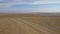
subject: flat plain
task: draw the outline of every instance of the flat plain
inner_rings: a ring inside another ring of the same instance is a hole
[[[0,16],[0,34],[60,34],[60,16],[47,16],[37,15],[29,14],[31,15],[25,14],[19,14],[17,15],[12,15]]]

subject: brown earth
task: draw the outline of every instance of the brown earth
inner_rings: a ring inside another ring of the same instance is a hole
[[[60,34],[60,16],[48,16],[34,15],[29,15],[25,14],[27,15],[21,14],[19,15],[10,15],[4,16],[0,16],[0,34]]]

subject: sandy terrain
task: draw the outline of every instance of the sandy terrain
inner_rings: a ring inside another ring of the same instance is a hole
[[[11,15],[13,16],[9,15],[11,16],[1,16],[0,19],[0,34],[60,34],[60,16],[47,16],[33,15]]]

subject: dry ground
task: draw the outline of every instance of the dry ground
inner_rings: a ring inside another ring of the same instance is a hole
[[[21,14],[19,15],[10,15],[4,16],[0,16],[0,34],[60,34],[60,16],[47,16],[33,15],[26,15],[22,14],[24,15]]]

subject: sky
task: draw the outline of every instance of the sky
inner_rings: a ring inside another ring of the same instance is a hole
[[[48,13],[60,12],[60,0],[0,0],[0,13],[3,12],[9,13],[7,12],[12,13],[17,13],[26,12],[24,13],[29,12],[50,12]]]

